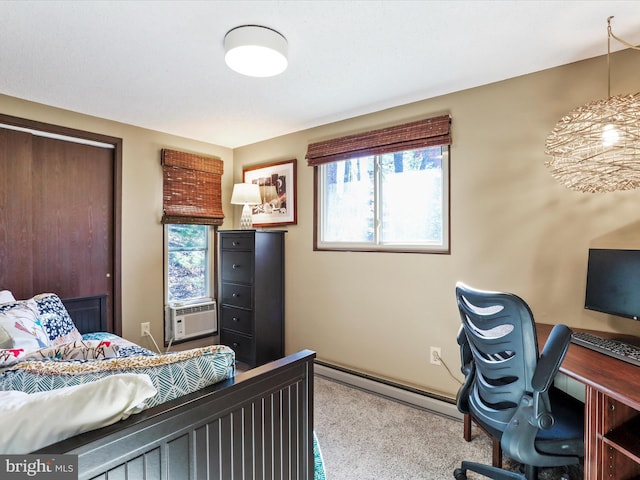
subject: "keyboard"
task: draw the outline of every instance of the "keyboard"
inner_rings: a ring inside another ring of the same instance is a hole
[[[571,342],[628,363],[638,366],[640,366],[640,348],[617,340],[607,339],[589,333],[573,331]]]

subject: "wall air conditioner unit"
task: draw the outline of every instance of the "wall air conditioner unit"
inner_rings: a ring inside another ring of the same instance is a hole
[[[168,318],[168,323],[171,328],[171,333],[174,341],[182,340],[198,336],[210,334],[217,332],[217,310],[215,301],[205,303],[182,306],[169,306],[167,310]]]

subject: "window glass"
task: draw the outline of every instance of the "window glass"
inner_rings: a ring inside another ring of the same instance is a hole
[[[374,238],[374,222],[375,218],[374,201],[374,157],[364,157],[362,158],[327,164],[323,167],[325,183],[323,213],[323,240],[327,242],[371,242]]]
[[[439,146],[328,163],[319,166],[318,230],[317,249],[435,251],[448,251],[448,147]]]
[[[209,297],[209,227],[205,225],[173,225],[167,225],[167,243],[168,247],[167,262],[168,276],[167,280],[168,302],[187,301]]]

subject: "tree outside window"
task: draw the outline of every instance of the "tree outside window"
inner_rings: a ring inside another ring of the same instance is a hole
[[[209,297],[209,225],[171,224],[167,226],[168,251],[167,258],[168,267],[167,286],[169,302],[184,302]]]

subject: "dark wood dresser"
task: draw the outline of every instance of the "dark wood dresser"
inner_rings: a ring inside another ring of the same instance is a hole
[[[255,367],[284,356],[284,239],[285,231],[232,230],[219,232],[220,258],[220,311],[221,323],[220,342],[234,349],[237,361],[245,363],[250,367]]]

